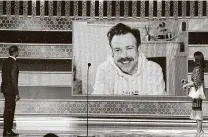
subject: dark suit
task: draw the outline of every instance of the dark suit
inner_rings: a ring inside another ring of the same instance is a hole
[[[15,109],[16,105],[15,96],[19,94],[18,87],[18,78],[19,72],[18,65],[15,59],[10,57],[5,59],[4,59],[2,63],[2,76],[1,91],[4,95],[5,99],[4,118],[4,130],[9,131],[13,128],[13,124]]]

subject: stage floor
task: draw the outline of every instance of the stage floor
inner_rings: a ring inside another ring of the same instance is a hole
[[[121,128],[117,130],[111,129],[106,130],[94,131],[90,130],[89,133],[90,135],[94,135],[96,137],[194,137],[194,136],[196,132],[194,129],[185,129],[179,128],[173,129],[169,128],[157,129],[148,128],[150,129],[144,128],[146,129],[135,129]],[[56,134],[60,137],[76,137],[79,135],[85,135],[86,133],[86,131],[84,131],[80,129],[81,130],[71,131],[58,131],[44,130],[38,131],[40,130],[13,130],[17,132],[17,133],[21,133],[19,137],[43,137],[46,133],[50,133],[52,132]],[[208,135],[208,129],[204,129],[205,132],[204,137],[207,137]],[[0,130],[1,134],[3,132],[2,129]]]
[[[120,119],[109,120],[105,119],[92,119],[92,117],[89,121],[89,125],[88,127],[89,131],[89,135],[93,135],[95,137],[194,137],[196,132],[196,124],[194,121],[186,119],[178,120],[170,120],[160,119],[156,120],[144,119],[134,119],[130,120]],[[87,134],[86,119],[82,118],[66,117],[36,116],[28,117],[24,116],[22,117],[15,117],[14,131],[20,134],[20,137],[42,137],[48,133],[54,133],[61,137],[74,137],[83,136]],[[203,128],[205,132],[204,137],[208,137],[208,121],[204,119],[203,124]],[[4,119],[0,118],[0,136],[2,136],[3,130],[3,120]]]

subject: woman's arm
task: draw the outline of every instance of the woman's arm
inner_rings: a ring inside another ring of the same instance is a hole
[[[182,87],[184,88],[189,87],[193,87],[194,85],[194,83],[192,81],[187,83]]]

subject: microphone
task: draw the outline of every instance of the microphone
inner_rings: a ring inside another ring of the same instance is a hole
[[[88,104],[89,106],[88,102],[89,104],[88,99],[88,93],[89,91],[88,90],[89,86],[88,88],[89,84],[89,69],[91,65],[91,63],[88,63],[87,76],[87,137],[88,137],[88,116],[89,111],[88,108],[89,110],[88,106],[89,108]]]
[[[87,135],[80,135],[76,137],[96,137],[92,135],[88,135],[88,111],[89,113],[88,108],[88,91],[89,83],[88,85],[89,79],[89,69],[91,65],[91,63],[88,63],[87,76],[87,87],[86,85],[87,89]]]

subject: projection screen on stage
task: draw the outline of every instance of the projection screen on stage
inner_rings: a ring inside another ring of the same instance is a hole
[[[185,46],[186,42],[185,38],[187,37],[186,33],[182,31],[182,24],[187,23],[180,21],[141,21],[143,22],[123,21],[73,21],[73,95],[86,95],[86,94],[94,96],[96,95],[101,96],[183,96],[188,93],[182,89],[183,84],[181,82],[182,79],[187,79],[187,66]],[[125,34],[117,40],[113,39],[110,43],[107,35],[110,29],[119,24],[122,26],[122,24],[129,26],[134,34],[132,35],[138,43],[138,38],[140,38],[141,44],[129,44],[128,41],[121,38],[125,38]],[[130,74],[132,67],[135,62],[136,66],[134,73]],[[119,44],[112,44],[112,41]]]

